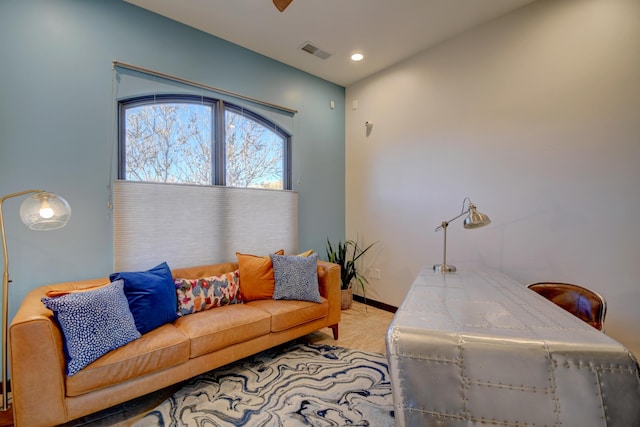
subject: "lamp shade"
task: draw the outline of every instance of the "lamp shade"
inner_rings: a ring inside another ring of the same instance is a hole
[[[23,223],[33,230],[52,230],[64,227],[70,218],[71,212],[70,206],[65,199],[55,194],[47,192],[38,192],[25,199],[20,207],[20,217]]]
[[[464,220],[464,228],[469,229],[477,228],[482,227],[491,223],[490,218],[485,214],[477,212],[475,205],[471,204],[469,207],[469,214]]]

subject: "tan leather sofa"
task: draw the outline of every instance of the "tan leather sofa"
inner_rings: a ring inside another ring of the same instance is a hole
[[[215,308],[179,318],[171,324],[166,324],[145,334],[140,338],[106,354],[71,377],[66,376],[62,334],[51,313],[40,300],[50,290],[78,289],[109,283],[108,279],[98,279],[39,287],[26,296],[11,324],[9,333],[11,380],[15,425],[29,427],[58,425],[152,392],[325,327],[331,327],[337,340],[340,315],[340,270],[338,265],[318,261],[318,278],[322,303],[280,300],[261,300]],[[173,277],[194,278],[221,274],[238,268],[237,262],[172,270]]]

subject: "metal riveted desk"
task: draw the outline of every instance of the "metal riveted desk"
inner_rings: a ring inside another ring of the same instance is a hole
[[[621,344],[499,272],[491,270],[460,271],[448,274],[437,273],[425,267],[417,277],[390,325],[387,335],[387,354],[392,386],[397,426],[553,426],[557,427],[618,426],[640,426],[640,380],[637,362],[631,353]]]

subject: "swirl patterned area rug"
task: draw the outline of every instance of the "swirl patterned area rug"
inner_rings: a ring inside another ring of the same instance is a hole
[[[196,377],[186,382],[181,389],[137,422],[135,427],[178,426],[363,426],[382,427],[395,425],[391,390],[386,357],[380,354],[323,345],[289,343],[257,354],[253,356]]]

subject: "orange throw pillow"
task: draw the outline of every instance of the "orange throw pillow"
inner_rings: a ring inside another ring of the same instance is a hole
[[[250,254],[244,254],[236,252],[239,264],[240,282],[240,291],[244,301],[249,301],[263,299],[271,299],[273,296],[275,283],[273,265],[269,256],[258,256]],[[283,255],[284,251],[282,249],[274,253],[279,255]]]

